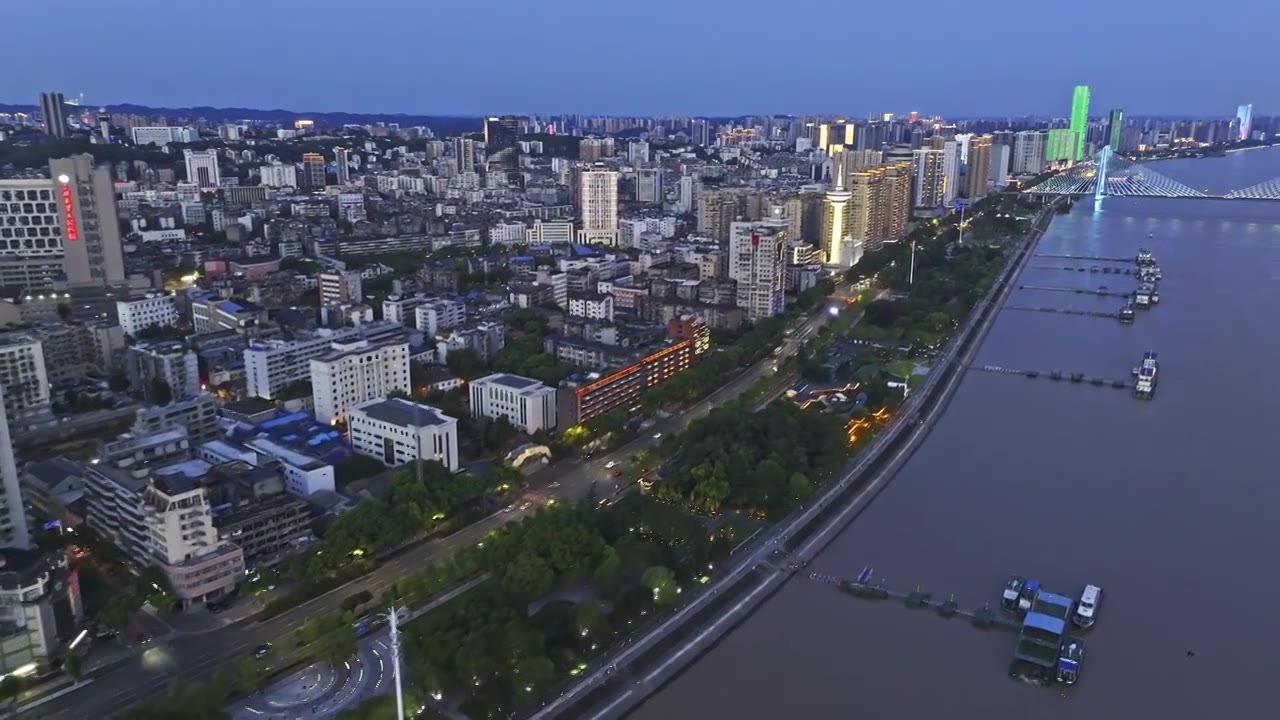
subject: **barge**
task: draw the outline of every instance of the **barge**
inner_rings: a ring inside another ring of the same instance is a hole
[[[1024,619],[1010,668],[1011,677],[1025,681],[1048,686],[1057,678],[1058,665],[1063,647],[1067,622],[1072,612],[1073,601],[1069,597],[1039,589]]]
[[[1143,399],[1152,399],[1157,385],[1158,357],[1154,351],[1146,351],[1141,363],[1135,370],[1136,379],[1134,387],[1134,396]]]

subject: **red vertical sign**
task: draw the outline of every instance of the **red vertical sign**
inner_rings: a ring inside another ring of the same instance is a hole
[[[78,241],[78,230],[75,217],[73,199],[71,189],[69,183],[63,183],[61,188],[66,230],[66,236],[69,241]]]

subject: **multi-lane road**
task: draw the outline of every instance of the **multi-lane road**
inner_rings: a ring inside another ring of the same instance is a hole
[[[47,720],[81,720],[87,717],[105,717],[149,696],[163,692],[173,679],[206,680],[220,665],[249,654],[262,643],[292,642],[292,634],[312,617],[337,611],[344,598],[366,589],[377,598],[396,581],[465,546],[476,544],[492,529],[518,519],[537,509],[537,503],[517,503],[517,508],[492,515],[445,538],[425,542],[390,558],[369,574],[261,623],[251,618],[206,634],[176,634],[157,640],[140,653],[89,673],[76,689],[33,700],[19,707],[20,717]],[[778,355],[772,355],[748,368],[711,395],[683,411],[653,423],[640,437],[606,455],[554,464],[528,477],[530,498],[553,498],[574,501],[587,497],[598,482],[597,495],[612,492],[607,463],[624,463],[632,454],[659,444],[661,437],[682,431],[688,424],[742,394],[760,378],[772,373],[777,362],[794,354],[800,345],[833,317],[825,305],[798,324]]]

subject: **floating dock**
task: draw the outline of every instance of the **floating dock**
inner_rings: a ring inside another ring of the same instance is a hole
[[[1019,285],[1018,289],[1073,293],[1094,295],[1102,297],[1114,297],[1129,298],[1135,294],[1132,292],[1119,292],[1108,290],[1103,287],[1095,288],[1077,288],[1062,286]]]
[[[1101,318],[1114,319],[1120,319],[1120,312],[1114,312],[1094,311],[1047,307],[1014,306],[1010,305],[1006,305],[1003,309],[1010,310],[1047,313]]]
[[[1057,254],[1037,253],[1032,256],[1037,257],[1060,259],[1106,262],[1118,262],[1135,264],[1135,257],[1113,257],[1064,254]]]
[[[1134,268],[1115,268],[1108,266],[1093,266],[1089,267],[1065,265],[1029,265],[1028,269],[1070,271],[1075,272],[1084,272],[1119,275],[1132,275],[1136,272]]]
[[[974,626],[983,629],[1001,629],[1016,632],[1020,631],[1021,624],[1004,617],[988,603],[974,610],[962,610],[953,593],[944,600],[936,600],[932,593],[923,590],[918,586],[914,591],[904,592],[889,588],[881,581],[876,581],[868,575],[863,579],[849,579],[818,573],[811,573],[804,577],[812,582],[836,588],[855,598],[874,600],[893,599],[899,600],[910,609],[933,609],[939,616],[947,619],[958,616],[969,619]]]
[[[1075,372],[1066,372],[1058,370],[1044,371],[1008,368],[994,365],[971,365],[968,369],[987,373],[1011,375],[1018,375],[1033,379],[1044,377],[1054,381],[1065,381],[1075,384],[1087,384],[1099,387],[1111,387],[1115,389],[1124,389],[1132,387],[1131,381],[1089,376],[1083,373]]]

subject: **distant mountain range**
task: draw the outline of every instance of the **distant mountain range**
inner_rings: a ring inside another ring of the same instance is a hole
[[[184,108],[153,107],[126,103],[107,105],[107,110],[112,113],[131,114],[147,116],[164,116],[171,119],[186,118],[192,120],[203,119],[212,123],[226,123],[245,120],[263,123],[291,125],[295,120],[309,119],[324,127],[335,127],[348,124],[369,125],[380,123],[397,123],[402,127],[427,126],[439,133],[473,132],[483,130],[482,117],[416,115],[388,113],[304,112],[281,109],[219,108],[204,106]],[[35,112],[39,109],[34,105],[10,104],[0,103],[0,113]],[[98,106],[91,106],[89,110],[96,112]]]

